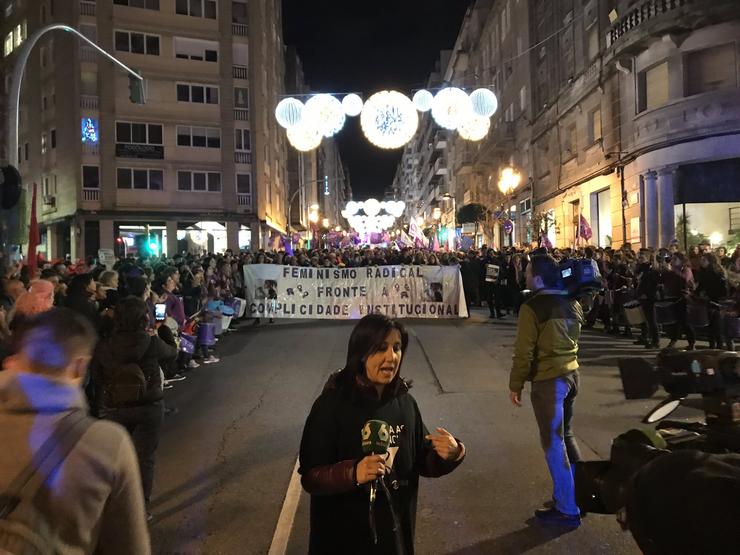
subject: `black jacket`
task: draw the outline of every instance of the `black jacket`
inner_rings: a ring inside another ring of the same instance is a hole
[[[142,330],[134,332],[114,332],[108,337],[100,341],[93,356],[92,371],[93,379],[97,390],[102,394],[96,396],[102,409],[106,407],[104,389],[108,372],[118,369],[122,364],[137,363],[141,368],[147,380],[147,392],[141,404],[148,404],[163,399],[163,387],[160,369],[160,364],[166,364],[177,356],[177,348],[174,342],[168,344],[158,336],[152,336],[146,331]]]
[[[727,281],[725,276],[708,268],[702,268],[696,272],[696,279],[697,285],[695,293],[700,294],[704,293],[710,300],[716,302],[727,297],[728,293]]]
[[[305,425],[300,450],[300,472],[304,489],[311,494],[310,538],[309,553],[317,555],[348,554],[360,555],[371,554],[393,555],[396,551],[392,520],[386,497],[379,488],[375,507],[378,544],[373,546],[369,525],[369,496],[367,486],[356,486],[355,466],[364,457],[361,445],[361,430],[369,419],[385,420],[392,428],[388,464],[392,471],[384,478],[401,523],[403,541],[407,555],[413,555],[413,548],[419,476],[436,477],[449,473],[459,465],[460,461],[448,462],[437,456],[426,436],[428,432],[423,422],[416,402],[402,380],[395,389],[389,384],[383,399],[378,398],[374,388],[363,380],[357,380],[354,386],[338,387],[336,375],[331,377],[324,391],[315,402]]]

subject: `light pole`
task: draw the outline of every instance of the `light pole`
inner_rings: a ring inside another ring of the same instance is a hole
[[[446,200],[452,200],[452,213],[453,211],[452,219],[452,223],[453,235],[451,239],[448,236],[448,244],[452,243],[454,251],[454,240],[456,236],[456,197],[447,192],[441,197]]]
[[[498,184],[498,187],[504,198],[504,204],[510,195],[512,195],[521,182],[521,174],[511,167],[506,167],[501,172]],[[505,209],[505,206],[502,202],[502,213]]]

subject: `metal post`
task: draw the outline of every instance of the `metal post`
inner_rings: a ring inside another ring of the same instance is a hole
[[[107,52],[74,28],[63,24],[52,24],[37,30],[20,48],[13,70],[10,90],[8,116],[8,146],[9,152],[8,159],[11,165],[17,167],[19,163],[18,154],[19,119],[19,108],[21,85],[25,67],[31,51],[40,38],[48,32],[58,30],[70,32],[92,47],[102,55],[115,63],[136,78],[143,80],[141,75]]]

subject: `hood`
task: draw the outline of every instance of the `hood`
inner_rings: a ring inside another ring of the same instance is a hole
[[[102,341],[96,353],[96,358],[99,363],[105,367],[126,363],[139,362],[143,357],[150,345],[151,337],[148,332],[142,330],[131,332],[115,332],[109,337]]]
[[[55,413],[73,409],[87,409],[87,403],[82,390],[78,385],[73,384],[38,374],[6,371],[1,371],[0,376],[0,412],[16,412]]]

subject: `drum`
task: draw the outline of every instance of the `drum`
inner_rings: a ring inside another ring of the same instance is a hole
[[[675,324],[677,321],[677,301],[657,301],[654,306],[654,311],[656,324],[661,324],[665,325],[670,324]]]
[[[222,335],[224,327],[223,324],[223,318],[217,312],[216,315],[209,320],[215,325],[214,332],[217,337]]]
[[[639,326],[645,322],[645,317],[644,312],[641,305],[638,301],[632,301],[623,305],[625,317],[630,326]]]
[[[180,336],[180,351],[191,355],[195,353],[196,339],[194,336],[182,333]]]
[[[215,324],[211,322],[200,322],[198,329],[198,340],[201,345],[211,346],[216,344]]]
[[[710,321],[709,318],[709,312],[708,303],[704,301],[696,299],[690,299],[687,304],[687,315],[686,320],[689,326],[693,328],[701,328],[709,326]]]
[[[633,301],[636,299],[636,293],[634,289],[622,288],[615,291],[614,302],[616,304],[619,306],[624,306],[624,305]]]

